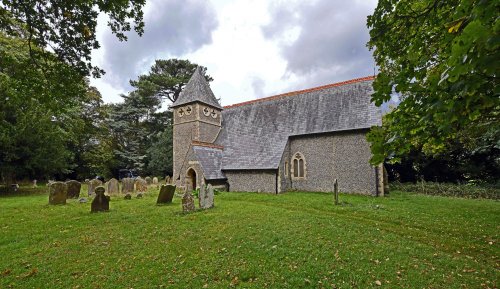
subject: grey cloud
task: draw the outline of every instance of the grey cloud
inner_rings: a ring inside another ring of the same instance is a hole
[[[373,74],[374,62],[371,53],[366,46],[369,36],[366,24],[366,17],[373,12],[374,4],[368,1],[345,1],[319,0],[311,4],[297,4],[292,7],[286,4],[273,7],[271,13],[273,17],[270,23],[262,28],[263,36],[269,39],[279,38],[289,27],[300,27],[300,33],[297,39],[291,43],[281,44],[281,54],[287,62],[287,73],[292,73],[298,76],[301,80],[298,86],[303,87],[330,83]],[[299,15],[292,18],[292,14]],[[281,14],[285,18],[278,18]]]
[[[106,71],[104,78],[114,85],[123,88],[129,88],[128,81],[135,78],[152,64],[155,59],[161,57],[173,57],[194,51],[205,45],[212,43],[212,33],[218,26],[217,16],[213,7],[210,2],[202,0],[155,0],[148,3],[148,9],[145,14],[145,32],[141,38],[135,33],[128,33],[128,42],[120,42],[111,32],[107,33],[102,43],[104,50],[104,62],[103,67]]]
[[[252,80],[251,85],[254,92],[254,95],[258,98],[264,97],[264,90],[265,84],[264,80],[258,77],[254,77]]]

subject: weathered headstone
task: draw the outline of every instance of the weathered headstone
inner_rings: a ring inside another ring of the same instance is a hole
[[[153,185],[155,185],[157,188],[159,184],[158,179],[157,177],[153,177],[152,181]]]
[[[151,185],[152,183],[152,178],[148,176],[145,178],[145,180],[147,185]]]
[[[135,182],[133,178],[123,178],[122,181],[122,194],[130,194],[134,192],[134,182]]]
[[[109,180],[106,185],[108,195],[114,195],[119,194],[119,181],[114,178],[113,178]]]
[[[98,186],[95,190],[95,196],[91,204],[91,212],[109,211],[109,205],[110,197],[105,195],[105,188],[102,186]]]
[[[190,192],[186,192],[183,196],[182,201],[182,208],[185,213],[194,211],[195,209],[194,199],[193,196]]]
[[[52,182],[49,187],[49,204],[53,205],[62,204],[66,204],[67,192],[67,187],[65,183],[61,182]]]
[[[95,190],[97,187],[102,185],[102,183],[101,181],[96,179],[93,179],[88,182],[88,196],[92,196],[95,192]]]
[[[200,188],[199,200],[200,204],[200,208],[205,209],[206,209],[214,207],[214,190],[211,184],[209,184],[205,189],[205,185],[202,185]]]
[[[137,192],[146,192],[147,190],[147,184],[145,180],[139,177],[135,179],[135,187]]]
[[[127,193],[124,198],[126,200],[131,200],[131,194],[129,193]]]
[[[214,206],[214,189],[210,183],[207,188],[207,191],[205,203],[205,208],[213,208]]]
[[[75,180],[71,180],[66,182],[67,188],[67,198],[72,199],[78,199],[80,194],[81,188],[81,183]]]
[[[165,179],[165,184],[171,184],[171,180],[170,176],[167,176]]]
[[[31,187],[36,188],[37,186],[37,180],[35,180],[37,179],[33,180],[33,186]]]
[[[171,203],[174,195],[175,193],[176,186],[168,184],[166,185],[162,185],[157,199],[157,204],[167,203]]]
[[[199,190],[198,197],[199,204],[199,208],[204,208],[206,192],[206,187],[204,183],[202,183]]]
[[[143,194],[142,193],[138,193],[136,196],[136,198],[142,198],[143,196]]]

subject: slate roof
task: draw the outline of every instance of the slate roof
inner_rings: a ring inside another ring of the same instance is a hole
[[[206,180],[210,180],[221,179],[226,179],[225,175],[221,170],[222,150],[219,148],[209,147],[203,146],[193,145],[193,150],[199,162]]]
[[[381,112],[370,100],[372,92],[372,85],[373,77],[367,77],[305,90],[283,94],[225,107],[222,113],[222,129],[215,143],[224,147],[221,162],[221,170],[242,169],[277,169],[289,136],[369,128],[375,125],[381,125]]]
[[[223,109],[218,102],[210,87],[208,83],[202,74],[199,66],[195,72],[190,79],[180,94],[178,98],[170,107],[175,107],[189,103],[198,101],[209,105],[216,108]]]

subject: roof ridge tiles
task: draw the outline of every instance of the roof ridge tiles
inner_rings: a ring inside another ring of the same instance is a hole
[[[275,100],[290,96],[326,89],[334,87],[338,87],[341,86],[365,81],[374,80],[376,76],[369,76],[363,77],[344,81],[306,89],[293,91],[262,98],[252,100],[234,104],[230,105],[224,106],[225,109],[233,108],[256,103]]]

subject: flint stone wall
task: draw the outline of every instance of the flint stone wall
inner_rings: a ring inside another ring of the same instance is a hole
[[[276,170],[243,170],[239,171],[235,170],[230,171],[224,171],[228,181],[229,185],[229,191],[234,192],[259,192],[276,193]]]
[[[350,131],[325,134],[299,136],[290,138],[284,153],[280,166],[280,191],[294,190],[305,191],[310,191],[333,192],[334,180],[338,178],[339,189],[341,192],[366,194],[375,195],[376,191],[376,186],[375,169],[368,163],[371,156],[369,144],[366,140],[366,134],[367,130],[359,130],[355,131]],[[305,157],[305,162],[306,178],[301,180],[292,178],[291,169],[293,164],[292,158],[298,151]],[[288,161],[288,171],[285,176],[285,161]]]

